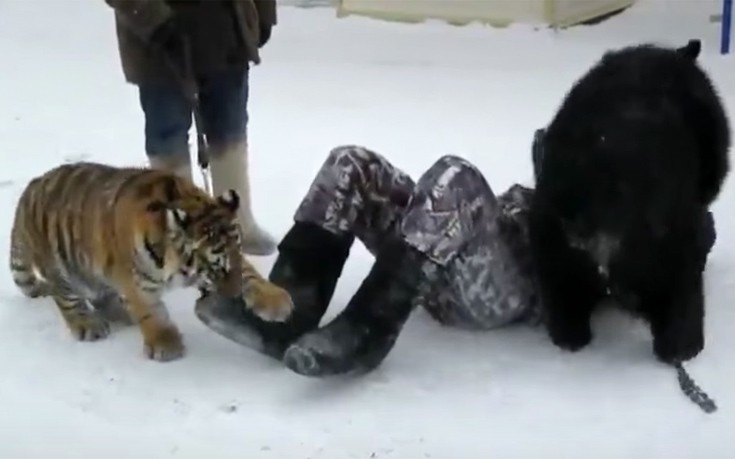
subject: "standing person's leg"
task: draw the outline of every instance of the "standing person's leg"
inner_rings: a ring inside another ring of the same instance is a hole
[[[294,223],[278,246],[279,254],[269,276],[270,281],[286,289],[292,297],[296,309],[285,323],[268,323],[260,320],[236,302],[203,301],[196,307],[199,318],[223,336],[279,359],[288,345],[304,333],[317,327],[330,302],[355,237],[359,238],[369,250],[375,252],[388,235],[396,233],[405,206],[414,189],[414,184],[410,177],[396,168],[380,155],[365,148],[354,146],[342,146],[331,150],[294,215]]]
[[[139,85],[139,98],[145,121],[145,150],[151,168],[172,172],[184,178],[192,179],[188,134],[192,121],[192,113],[190,104],[184,95],[181,88],[175,82],[171,83],[158,82]]]
[[[327,325],[303,336],[288,349],[284,358],[286,365],[295,372],[309,376],[320,376],[357,371],[368,371],[378,366],[391,350],[414,305],[424,305],[432,315],[443,323],[479,328],[493,328],[509,323],[523,316],[527,309],[532,290],[518,265],[501,229],[502,209],[479,171],[468,162],[456,157],[447,156],[440,159],[421,177],[404,215],[396,239],[384,241],[384,247],[378,252],[375,265],[343,312]]]
[[[204,127],[210,146],[210,162],[213,192],[217,195],[227,189],[235,189],[240,196],[241,202],[239,213],[240,224],[243,231],[243,249],[245,253],[253,255],[269,255],[275,252],[276,244],[272,236],[257,223],[252,210],[252,198],[250,182],[249,157],[247,130],[248,125],[249,71],[248,66],[238,70],[231,70],[205,78],[200,81],[200,100]]]

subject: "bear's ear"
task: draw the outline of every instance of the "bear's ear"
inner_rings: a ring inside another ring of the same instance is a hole
[[[229,189],[224,191],[221,195],[217,197],[217,201],[226,208],[231,211],[234,212],[238,210],[240,203],[240,199],[238,194],[234,189]]]
[[[701,40],[697,39],[691,39],[685,46],[677,49],[677,52],[688,58],[693,61],[697,59],[700,54],[701,50]]]

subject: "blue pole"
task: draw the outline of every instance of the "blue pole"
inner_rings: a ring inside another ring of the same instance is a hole
[[[732,0],[723,0],[722,11],[721,38],[721,54],[728,54],[730,50],[731,34],[732,6]]]

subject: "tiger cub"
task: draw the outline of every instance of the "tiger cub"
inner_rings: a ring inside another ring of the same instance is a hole
[[[235,220],[240,201],[236,192],[230,189],[215,199],[191,182],[166,172],[144,168],[124,168],[89,162],[79,162],[58,166],[31,180],[19,197],[11,233],[10,267],[15,284],[28,298],[50,296],[56,304],[66,325],[78,340],[92,341],[104,338],[110,333],[109,322],[137,323],[142,335],[145,353],[148,358],[162,362],[181,358],[186,350],[180,332],[170,319],[161,298],[167,290],[176,286],[196,286],[202,291],[217,291],[226,296],[243,295],[243,270],[254,270],[241,253],[239,227]],[[264,320],[285,320],[283,309],[284,297],[271,294],[277,287],[259,283],[255,295],[264,294],[255,303]],[[272,304],[279,311],[274,314],[268,306]]]

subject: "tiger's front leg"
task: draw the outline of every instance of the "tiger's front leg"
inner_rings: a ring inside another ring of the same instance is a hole
[[[178,329],[170,320],[165,306],[159,298],[152,298],[136,290],[131,288],[125,294],[130,314],[133,319],[138,325],[143,336],[144,346],[144,351],[148,358],[161,362],[176,360],[184,356],[185,350],[181,334]]]
[[[272,283],[261,276],[257,269],[243,256],[242,262],[243,270],[243,291],[245,303],[247,308],[253,311],[253,313],[266,322],[284,322],[289,318],[294,309],[294,305],[290,294],[284,289]]]

